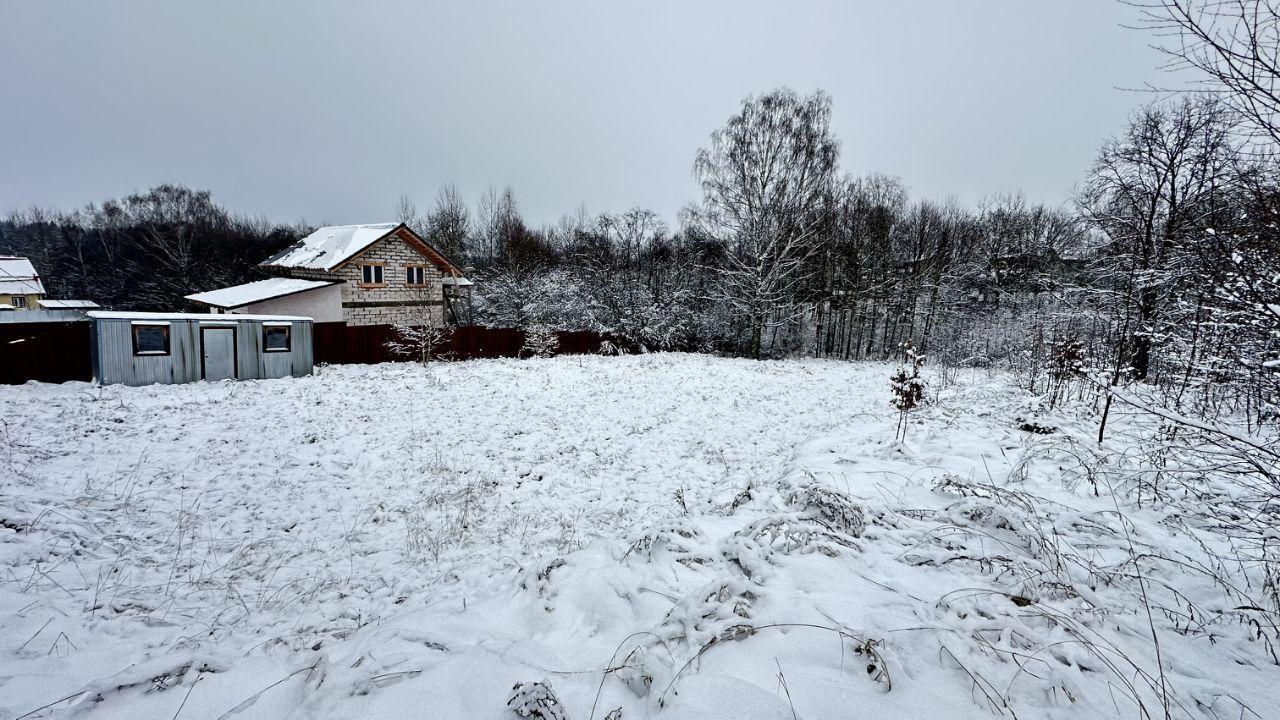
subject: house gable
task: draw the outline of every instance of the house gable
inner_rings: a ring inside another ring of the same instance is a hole
[[[359,265],[361,258],[366,258],[375,253],[385,243],[398,241],[420,255],[433,265],[442,276],[461,277],[461,270],[405,225],[401,224],[390,232],[375,241],[346,260],[332,268],[332,272],[340,272],[344,267],[354,264]]]
[[[459,276],[461,271],[441,253],[402,223],[383,223],[360,225],[328,226],[320,228],[261,263],[260,267],[297,276],[312,275],[316,273],[336,273],[362,256],[374,250],[394,237],[409,245],[446,275]]]
[[[392,233],[328,272],[302,271],[306,273],[341,281],[342,311],[345,321],[352,325],[389,324],[444,324],[444,300],[442,288],[443,271],[424,255],[411,236],[407,238],[397,233]],[[382,267],[382,282],[378,284],[363,283],[362,267],[366,265],[377,265]],[[422,267],[423,284],[419,285],[406,282],[407,267]]]
[[[350,325],[386,324],[443,325],[445,300],[443,286],[444,278],[457,282],[461,275],[460,269],[422,238],[401,222],[373,225],[328,226],[319,229],[263,263],[262,267],[291,278],[339,283],[342,319]],[[369,272],[374,282],[364,282],[363,266],[376,266],[381,269]]]

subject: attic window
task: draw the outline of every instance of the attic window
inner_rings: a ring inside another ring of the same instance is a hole
[[[406,266],[406,285],[413,286],[425,286],[425,269],[423,265]]]
[[[366,285],[384,285],[384,266],[375,264],[364,264],[360,266],[361,276],[361,284]]]
[[[170,355],[169,323],[136,323],[131,324],[133,351],[134,356],[166,356]]]
[[[263,324],[263,346],[264,352],[289,352],[291,348],[291,326],[287,324]]]

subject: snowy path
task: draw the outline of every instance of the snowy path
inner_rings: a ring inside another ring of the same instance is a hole
[[[958,717],[1138,717],[1134,697],[1160,717],[1159,690],[1141,684],[1154,667],[1148,626],[1129,585],[1098,581],[1098,569],[1119,561],[1131,543],[1191,547],[1149,511],[1126,511],[1130,525],[1117,523],[1112,499],[1077,484],[1068,447],[1018,431],[1016,417],[1036,412],[1034,400],[982,375],[964,375],[911,428],[906,448],[895,447],[885,365],[815,362],[760,363],[678,355],[459,363],[425,370],[407,365],[329,368],[315,378],[133,389],[79,385],[0,388],[4,448],[0,460],[0,717],[15,717],[67,697],[32,717],[85,713],[94,718],[511,718],[504,705],[515,681],[548,680],[575,720],[622,708],[625,718]],[[1158,617],[1167,670],[1186,717],[1240,717],[1239,699],[1264,716],[1280,699],[1264,649],[1244,628],[1216,627],[1214,644]],[[1200,577],[1159,578],[1198,601],[1220,603]],[[1055,415],[1065,437],[1089,434],[1084,420]]]

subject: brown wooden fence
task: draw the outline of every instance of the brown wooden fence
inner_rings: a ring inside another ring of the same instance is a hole
[[[386,346],[394,337],[393,325],[354,326],[343,323],[316,323],[313,327],[313,338],[315,362],[333,364],[369,364],[407,359],[394,355]],[[440,350],[441,354],[455,360],[487,358],[518,357],[524,342],[524,334],[521,330],[475,326],[461,326],[454,329],[448,341]],[[558,332],[558,354],[581,354],[598,352],[603,337],[593,332],[576,331],[572,332]]]
[[[0,323],[0,384],[21,384],[31,380],[46,382],[86,381],[92,380],[90,338],[90,324],[86,322],[42,322],[38,323]]]
[[[73,322],[0,323],[0,384],[20,384],[29,381],[56,382],[92,380],[90,322]],[[334,364],[369,364],[406,359],[392,354],[385,344],[395,336],[391,325],[349,326],[344,323],[315,323],[313,327],[314,362]],[[524,342],[524,332],[513,329],[464,326],[455,328],[441,353],[452,359],[518,357]],[[598,352],[603,338],[595,332],[558,332],[558,354],[582,354]]]

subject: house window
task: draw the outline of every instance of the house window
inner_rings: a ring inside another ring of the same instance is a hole
[[[422,266],[406,266],[406,285],[413,286],[425,286],[425,268]]]
[[[135,356],[165,356],[170,355],[170,342],[169,325],[165,323],[134,323],[131,328],[132,332],[133,350]]]
[[[384,285],[384,267],[381,265],[367,264],[360,266],[361,274],[361,280],[363,285]]]
[[[25,308],[27,304],[25,296],[13,296],[11,299],[11,303],[13,307],[18,309]]]
[[[291,327],[287,325],[263,325],[263,344],[264,352],[289,352],[291,349]]]

